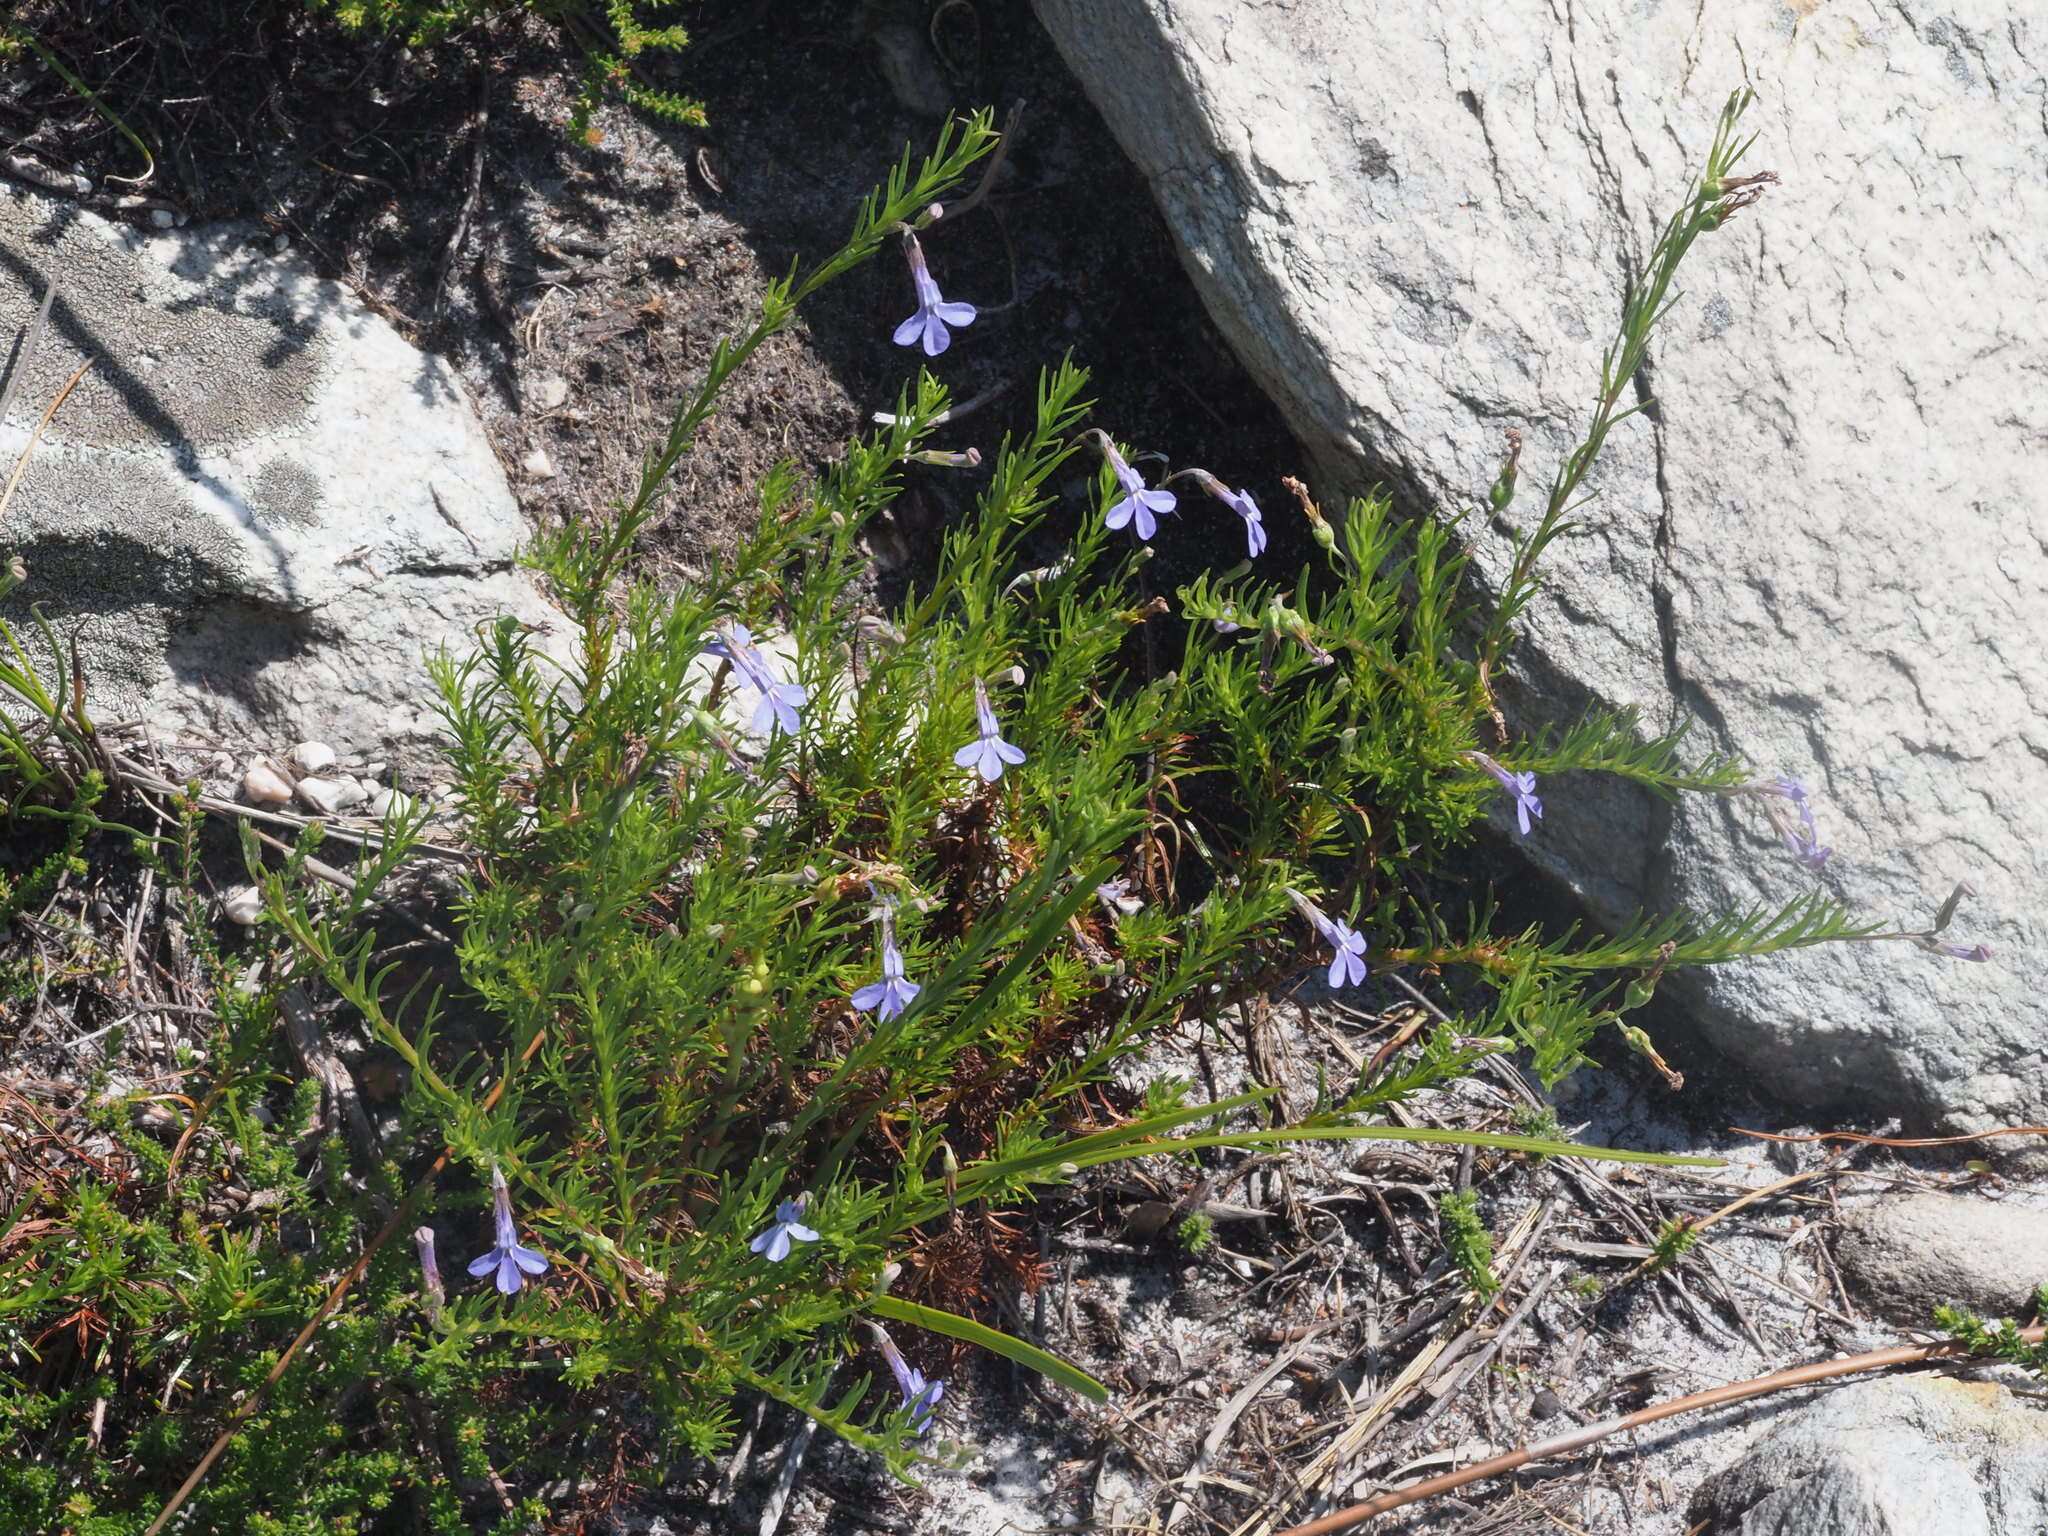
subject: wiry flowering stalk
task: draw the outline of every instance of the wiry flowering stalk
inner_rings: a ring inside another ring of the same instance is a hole
[[[1150,540],[1156,533],[1156,517],[1173,513],[1177,505],[1175,494],[1163,489],[1147,489],[1142,477],[1126,461],[1106,433],[1095,431],[1090,434],[1095,438],[1124,494],[1107,512],[1104,523],[1110,530],[1119,530],[1131,524],[1140,540]]]
[[[918,303],[917,311],[897,327],[893,340],[901,346],[921,345],[926,356],[934,357],[944,352],[950,344],[949,326],[958,327],[972,323],[978,315],[975,307],[969,303],[945,301],[929,271],[921,246],[914,233],[905,231],[904,247],[910,268]]]
[[[893,904],[885,901],[880,910],[879,919],[882,937],[882,980],[859,989],[851,997],[852,1006],[863,1011],[875,1010],[880,1023],[890,1022],[903,1013],[921,990],[920,984],[906,980],[903,958],[893,939]]]
[[[799,708],[808,702],[808,692],[802,685],[780,681],[767,657],[756,646],[751,631],[737,620],[728,619],[720,622],[715,637],[707,643],[706,650],[729,661],[742,680],[758,697],[750,728],[758,735],[768,735],[774,728],[795,736],[800,729]]]
[[[1260,509],[1248,491],[1231,489],[1215,475],[1204,469],[1188,468],[1168,477],[1167,482],[1184,477],[1192,478],[1209,494],[1237,513],[1244,522],[1249,558],[1256,559],[1267,547],[1268,539]]]
[[[1001,778],[1006,765],[1020,765],[1028,759],[1022,749],[1002,739],[1000,723],[995,716],[982,679],[976,678],[974,684],[977,738],[956,751],[953,760],[957,766],[971,768],[986,782],[993,783]]]
[[[817,1242],[821,1234],[801,1221],[808,1196],[799,1195],[796,1199],[779,1201],[772,1223],[750,1242],[750,1251],[765,1258],[771,1263],[779,1263],[789,1255],[795,1242]]]
[[[548,1268],[548,1261],[543,1255],[518,1243],[508,1186],[500,1170],[493,1165],[495,1247],[469,1264],[467,1273],[476,1278],[494,1274],[496,1288],[503,1294],[513,1295],[522,1287],[521,1274],[538,1276]]]
[[[1328,984],[1333,988],[1362,983],[1367,975],[1366,955],[1367,945],[1363,937],[1345,921],[1331,918],[1303,894],[1290,887],[1284,891],[1297,909],[1323,939],[1332,946],[1333,953],[1327,977]]]
[[[1531,832],[1532,818],[1540,819],[1543,814],[1542,802],[1535,793],[1536,779],[1533,772],[1512,772],[1486,754],[1475,750],[1463,754],[1491,775],[1514,800],[1520,834],[1526,836]]]

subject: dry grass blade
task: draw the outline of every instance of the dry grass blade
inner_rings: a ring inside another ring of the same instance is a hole
[[[1533,1462],[1563,1455],[1612,1436],[1678,1414],[1719,1406],[1846,1375],[1967,1355],[1967,1346],[1950,1341],[1926,1346],[1908,1346],[1804,1366],[1654,1404],[1630,1414],[1575,1429],[1569,1433],[1380,1496],[1316,1520],[1281,1531],[1277,1536],[1331,1536],[1377,1516],[1516,1469]],[[2048,1326],[2021,1330],[2020,1339],[2034,1345],[2048,1340]]]
[[[1195,1457],[1183,1477],[1165,1523],[1165,1529],[1170,1532],[1189,1510],[1188,1501],[1199,1487],[1207,1470],[1227,1440],[1238,1419],[1270,1384],[1290,1367],[1323,1332],[1336,1325],[1332,1322],[1317,1325],[1306,1332],[1295,1344],[1276,1355],[1273,1361],[1228,1400],[1205,1436]]]
[[[1455,1315],[1455,1327],[1434,1340],[1415,1356],[1381,1395],[1308,1464],[1295,1486],[1325,1495],[1334,1488],[1339,1470],[1353,1462],[1397,1407],[1435,1371],[1453,1345],[1462,1350],[1469,1341],[1470,1332],[1489,1307],[1475,1297],[1468,1299]],[[1547,1205],[1527,1210],[1499,1243],[1498,1256],[1513,1259],[1515,1269],[1533,1248],[1530,1238],[1550,1209]],[[1278,1516],[1292,1499],[1290,1492],[1240,1523],[1229,1536],[1271,1536]]]
[[[72,390],[93,364],[89,359],[78,367],[58,392],[44,412],[31,434],[18,459],[4,492],[0,492],[0,520],[4,517],[41,435]]]

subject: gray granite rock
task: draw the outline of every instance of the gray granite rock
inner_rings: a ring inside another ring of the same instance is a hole
[[[1968,1129],[2047,1121],[2048,841],[2038,830],[2048,794],[2048,412],[2047,149],[2039,124],[2048,82],[2048,17],[2035,6],[1972,0],[1942,10],[1737,0],[1707,8],[1649,0],[1585,0],[1568,8],[1448,3],[1383,14],[1338,0],[1037,0],[1038,13],[1154,190],[1215,321],[1288,415],[1330,496],[1384,480],[1419,505],[1472,506],[1497,472],[1506,427],[1525,432],[1524,485],[1541,487],[1584,421],[1624,289],[1701,159],[1730,88],[1755,85],[1753,169],[1777,169],[1785,185],[1697,246],[1642,385],[1661,405],[1615,430],[1581,529],[1556,545],[1507,688],[1523,723],[1632,704],[1658,729],[1694,719],[1698,741],[1809,782],[1836,857],[1821,882],[1875,918],[1919,926],[1959,878],[1977,883],[1953,936],[1994,944],[1994,965],[1958,964],[1899,945],[1835,946],[1677,979],[1675,989],[1715,1041],[1782,1099]],[[1543,786],[1549,813],[1528,853],[1610,923],[1638,909],[1782,902],[1813,885],[1783,854],[1756,803],[1691,800],[1674,811],[1614,784],[1564,776]],[[1499,582],[1510,547],[1499,521],[1472,523],[1483,578]]]
[[[0,554],[24,557],[31,579],[0,613],[17,626],[40,603],[61,634],[76,635],[90,696],[104,717],[129,714],[284,741],[316,733],[355,745],[424,738],[434,730],[422,653],[440,644],[465,648],[473,625],[506,612],[545,625],[548,610],[512,560],[523,529],[500,468],[454,371],[412,347],[343,291],[232,228],[144,233],[108,222],[69,203],[12,187],[0,188],[0,324],[25,327],[53,277],[62,285],[45,333],[0,427],[0,457],[10,468],[36,419],[79,363],[93,364],[44,434],[0,530]]]
[[[2029,1316],[2035,1289],[2048,1284],[2048,1210],[2015,1203],[1934,1193],[1883,1198],[1853,1211],[1846,1217],[1835,1254],[1852,1295],[1859,1303],[1898,1323],[1923,1328],[1932,1326],[1932,1309],[1938,1304],[1954,1304],[1991,1319]]]
[[[1690,1519],[1709,1522],[1714,1536],[2035,1536],[2048,1527],[2048,1410],[1998,1385],[1939,1377],[1903,1377],[1861,1382],[1827,1394],[1763,1432],[1734,1462],[1705,1481],[1692,1501]]]

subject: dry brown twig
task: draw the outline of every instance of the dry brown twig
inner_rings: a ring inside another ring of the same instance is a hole
[[[0,492],[0,519],[4,517],[41,435],[72,390],[93,364],[89,358],[77,368],[52,400],[33,430],[18,459],[4,492]]]
[[[1382,1514],[1509,1472],[1535,1461],[1551,1459],[1661,1419],[1844,1376],[1893,1367],[1968,1356],[1967,1346],[1953,1340],[1924,1346],[1907,1346],[1798,1367],[1674,1399],[1567,1433],[1377,1497],[1280,1532],[1276,1536],[1332,1536]],[[2021,1330],[2021,1339],[2034,1345],[2048,1340],[2048,1326]]]

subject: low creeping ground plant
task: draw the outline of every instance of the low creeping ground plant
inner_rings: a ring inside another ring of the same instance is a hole
[[[1563,528],[1690,244],[1734,210],[1737,100],[1625,310],[1588,437],[1560,468],[1540,522],[1517,537],[1504,617],[1471,608],[1459,519],[1401,525],[1382,496],[1328,519],[1299,491],[1319,553],[1306,570],[1258,579],[1248,559],[1154,599],[1139,577],[1159,517],[1176,508],[1088,418],[1085,373],[1048,358],[1026,418],[1002,440],[954,446],[942,381],[922,371],[870,434],[808,484],[787,466],[763,479],[757,529],[700,579],[666,591],[630,576],[637,543],[672,507],[664,488],[735,372],[810,296],[903,236],[944,227],[934,207],[994,145],[986,117],[951,127],[868,197],[842,250],[771,285],[758,324],[718,349],[619,506],[539,535],[527,556],[567,617],[559,651],[509,619],[433,665],[466,840],[451,934],[461,990],[437,995],[375,929],[377,892],[417,849],[424,813],[393,816],[344,889],[308,895],[312,832],[281,862],[244,843],[262,893],[261,986],[223,1004],[222,1032],[186,1091],[212,1096],[293,1203],[295,1236],[258,1246],[199,1222],[204,1181],[166,1173],[169,1153],[128,1129],[138,1169],[118,1209],[79,1186],[63,1229],[0,1254],[0,1326],[22,1347],[89,1305],[146,1392],[101,1435],[120,1466],[87,1491],[111,1510],[163,1499],[224,1423],[236,1438],[194,1496],[198,1526],[339,1530],[399,1497],[436,1534],[527,1518],[449,1492],[461,1478],[540,1487],[599,1421],[632,1440],[633,1476],[658,1481],[671,1457],[724,1451],[743,1397],[805,1413],[910,1477],[920,1459],[955,1457],[935,1428],[943,1387],[903,1357],[974,1344],[1098,1401],[1105,1389],[1071,1364],[972,1316],[993,1284],[1032,1283],[1037,1191],[1118,1159],[1321,1140],[1417,1140],[1641,1161],[1672,1159],[1528,1136],[1404,1128],[1387,1111],[1508,1048],[1555,1084],[1603,1031],[1656,1059],[1650,1037],[1627,1019],[1670,970],[1831,941],[1907,940],[1940,951],[1959,891],[1928,930],[1877,931],[1816,890],[1777,908],[1644,915],[1612,935],[1497,927],[1492,909],[1438,910],[1425,877],[1473,841],[1508,790],[1521,835],[1539,836],[1538,777],[1598,770],[1652,789],[1786,798],[1723,756],[1686,763],[1683,731],[1646,739],[1626,712],[1503,741],[1491,695],[1545,543]],[[1115,1075],[1162,1035],[1313,975],[1350,987],[1378,968],[1452,976],[1463,1014],[1275,1124],[1270,1084],[1202,1104],[1180,1080],[1127,1092]],[[328,1139],[309,1173],[288,1136],[318,1105],[268,1094],[276,995],[287,984],[330,990],[394,1066],[396,1119],[374,1159]],[[898,604],[873,606],[861,536],[918,475],[974,475],[979,494]],[[41,1454],[79,1445],[97,1367],[80,1367],[60,1394],[13,1390]],[[478,1246],[487,1179],[494,1241],[458,1294],[442,1294],[432,1252],[365,1236],[431,1219],[445,1242]],[[28,1458],[0,1486],[31,1528],[57,1528],[67,1489]],[[52,692],[68,783],[35,754],[42,806],[72,807],[90,744]],[[1264,539],[1255,504],[1216,489],[1262,469],[1186,472]],[[1094,444],[1094,496],[1061,506],[1052,487]],[[332,1299],[314,1356],[287,1353],[296,1330]],[[861,1371],[865,1329],[875,1341],[886,1375]]]

